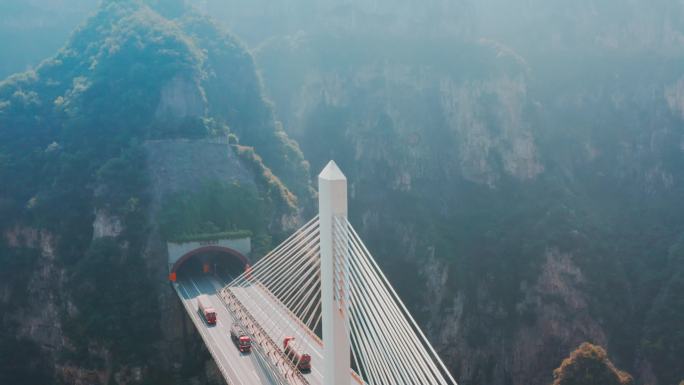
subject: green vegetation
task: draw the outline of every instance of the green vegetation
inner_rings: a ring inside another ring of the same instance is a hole
[[[167,198],[160,210],[158,221],[161,233],[164,238],[171,241],[211,239],[216,239],[221,236],[240,237],[246,234],[262,235],[267,233],[268,215],[274,208],[269,207],[266,201],[260,198],[257,191],[236,184],[226,185],[216,182],[209,182],[193,193],[178,193]]]
[[[295,195],[301,198],[301,204],[308,204],[313,195],[309,184],[309,166],[296,142],[288,138],[279,122],[275,120],[272,105],[264,99],[261,80],[254,69],[254,60],[245,47],[232,35],[213,24],[207,22],[206,18],[191,13],[180,19],[179,23],[199,49],[204,49],[207,53],[205,60],[211,67],[217,69],[230,68],[231,70],[220,70],[203,73],[201,86],[210,101],[208,113],[226,122],[237,137],[241,145],[251,147],[259,154],[260,163],[280,178]]]
[[[251,231],[245,230],[239,230],[235,231],[212,233],[198,234],[192,235],[180,236],[176,238],[169,239],[169,241],[176,242],[176,243],[193,242],[212,241],[224,239],[237,239],[250,237],[253,235]]]
[[[0,282],[6,283],[9,290],[8,301],[4,302],[0,302],[0,313],[8,314],[12,311],[27,305],[25,302],[27,297],[28,291],[29,279],[36,268],[40,252],[35,249],[20,247],[18,248],[10,247],[2,240],[0,240],[0,272]]]
[[[251,170],[256,177],[258,186],[273,203],[282,206],[291,211],[295,210],[298,202],[296,196],[291,193],[280,180],[272,173],[270,169],[266,168],[261,158],[252,147],[242,146],[237,144],[232,146],[238,155]]]
[[[682,377],[681,369],[682,361],[681,357],[684,357],[684,304],[684,254],[684,236],[669,251],[669,267],[673,271],[671,276],[659,292],[646,321],[646,328],[642,342],[646,355],[650,358],[655,370],[669,383],[674,383]]]
[[[341,166],[354,189],[350,218],[418,320],[433,330],[457,328],[444,320],[462,314],[454,337],[440,342],[453,368],[471,368],[460,381],[508,383],[528,381],[509,360],[521,343],[519,331],[545,321],[543,312],[556,307],[569,327],[578,327],[578,316],[558,294],[538,293],[542,269],[565,268],[555,261],[546,266],[549,253],[567,255],[567,264],[582,275],[567,279],[574,299],[586,301],[589,314],[607,335],[612,354],[631,371],[645,356],[660,383],[675,384],[684,374],[681,359],[684,346],[680,331],[684,312],[675,293],[681,292],[681,268],[676,265],[670,249],[684,233],[684,153],[682,149],[682,121],[677,93],[681,90],[680,59],[651,52],[576,50],[531,55],[494,40],[453,39],[441,42],[440,33],[424,35],[415,30],[364,33],[361,26],[348,33],[301,24],[302,31],[295,36],[273,36],[255,51],[266,83],[281,116],[292,128],[313,170],[320,170],[331,157]],[[440,304],[424,291],[433,285],[434,266],[447,271],[447,282],[438,288]],[[568,341],[564,331],[552,331],[539,349],[546,352]],[[524,168],[536,162],[544,169],[527,175]],[[530,361],[522,366],[537,368],[540,363]],[[646,75],[644,68],[659,69]]]
[[[272,236],[280,234],[271,225],[271,219],[283,212],[290,214],[292,209],[290,206],[283,206],[277,202],[273,202],[270,198],[279,194],[262,195],[253,188],[244,187],[237,184],[226,185],[215,182],[209,182],[195,192],[185,193],[178,193],[167,197],[160,210],[157,220],[162,235],[166,240],[178,242],[221,239],[222,238],[237,238],[247,236],[251,236],[252,252],[256,255],[262,255],[269,251],[272,244]]]
[[[0,383],[5,384],[49,384],[54,383],[54,377],[52,369],[49,365],[49,358],[44,354],[36,343],[28,339],[23,338],[19,338],[9,331],[9,325],[4,325],[0,333]]]
[[[274,118],[271,106],[262,97],[261,84],[248,51],[234,38],[207,19],[187,12],[181,2],[158,2],[153,9],[138,0],[104,1],[98,11],[72,35],[65,47],[34,70],[13,76],[0,83],[0,233],[17,226],[45,230],[55,237],[57,267],[64,270],[67,290],[56,305],[62,309],[62,324],[69,344],[58,352],[60,363],[94,368],[154,365],[155,348],[160,338],[159,274],[150,269],[150,260],[158,260],[148,246],[158,218],[161,235],[168,239],[196,239],[253,234],[253,247],[258,253],[270,247],[270,234],[279,232],[279,215],[294,213],[297,197],[289,191],[301,194],[304,201],[310,198],[307,165],[297,147],[285,134]],[[207,183],[187,194],[170,195],[163,201],[157,218],[150,215],[155,209],[146,162],[145,141],[160,139],[195,139],[228,135],[231,144],[251,147],[244,160],[255,173],[257,188]],[[11,302],[1,302],[1,313],[25,306],[14,302],[26,293],[26,281],[36,268],[37,251],[0,247],[0,277],[13,293]],[[122,223],[121,233],[113,237],[93,238],[93,225],[96,215]],[[2,324],[0,361],[18,341],[5,338],[16,330],[16,325]],[[34,367],[17,365],[18,374]],[[39,376],[29,383],[50,383]],[[33,352],[34,347],[27,343],[25,352]],[[8,373],[0,366],[0,376]]]
[[[10,384],[51,383],[53,379],[53,374],[49,365],[49,357],[43,353],[38,345],[33,341],[18,336],[14,331],[18,328],[21,321],[20,317],[16,317],[17,312],[30,311],[27,307],[30,303],[28,288],[31,275],[36,269],[40,251],[24,247],[17,248],[9,247],[4,239],[0,237],[0,282],[4,283],[9,292],[5,294],[7,301],[0,301],[0,384]]]
[[[551,385],[627,385],[632,384],[632,379],[630,375],[617,369],[608,358],[606,351],[600,347],[586,342],[570,354],[570,356],[562,362],[561,366],[554,371],[554,381]]]
[[[441,35],[439,23],[426,35],[408,23],[385,35],[360,27],[348,36],[337,29],[342,22],[319,18],[333,30],[273,38],[256,48],[270,94],[281,109],[277,115],[290,122],[314,168],[310,169],[297,144],[286,136],[264,94],[251,54],[238,39],[191,11],[179,0],[107,0],[96,14],[73,34],[65,48],[33,70],[0,81],[0,228],[3,232],[16,226],[48,230],[56,241],[56,265],[64,270],[67,290],[62,301],[74,301],[77,311],[62,303],[66,339],[75,343],[60,355],[64,361],[102,368],[106,360],[88,353],[93,345],[109,348],[113,367],[150,362],[161,310],[157,300],[162,274],[147,270],[157,222],[164,238],[171,240],[207,240],[250,232],[257,255],[276,243],[284,218],[302,208],[304,218],[313,200],[308,178],[334,157],[350,179],[351,219],[419,321],[435,330],[450,310],[462,311],[458,332],[440,348],[455,349],[453,367],[469,369],[476,382],[508,382],[509,360],[522,327],[532,325],[545,305],[560,306],[560,316],[575,317],[556,293],[541,293],[538,303],[529,303],[549,252],[562,252],[581,274],[571,289],[605,331],[613,355],[628,366],[647,359],[660,383],[673,385],[682,379],[684,306],[683,302],[684,169],[680,91],[681,55],[662,57],[658,47],[643,53],[596,46],[608,30],[591,29],[591,49],[576,51],[562,46],[585,35],[545,34],[543,49],[522,52],[494,38],[471,41]],[[225,137],[255,178],[256,187],[210,183],[153,203],[144,151],[148,139]],[[49,382],[36,366],[18,364],[10,351],[38,356],[41,349],[13,336],[17,326],[7,317],[18,309],[40,258],[38,251],[1,245],[0,278],[12,295],[0,305],[0,375],[6,373],[5,360],[34,383]],[[559,372],[559,382],[583,381],[581,361],[612,379],[623,380],[598,347],[581,348]],[[439,304],[427,300],[420,272],[434,261],[449,275]],[[123,222],[121,235],[92,240],[95,213]],[[511,174],[531,157],[545,168],[534,178]],[[242,20],[264,36],[272,35],[268,25]],[[566,11],[544,23],[566,22]],[[658,21],[676,36],[678,26]],[[341,15],[356,10],[344,7],[331,13]],[[441,21],[460,29],[447,15]],[[187,375],[202,369],[189,364]],[[458,294],[463,309],[452,306]],[[594,4],[602,15],[610,9]]]
[[[83,259],[79,260],[73,268],[70,287],[73,299],[78,311],[78,316],[68,319],[65,328],[77,343],[76,352],[70,357],[81,362],[89,362],[88,342],[96,341],[110,350],[119,360],[143,364],[155,351],[154,343],[160,337],[159,310],[154,284],[148,276],[145,260],[137,254],[132,254],[114,238],[102,238],[93,242]]]

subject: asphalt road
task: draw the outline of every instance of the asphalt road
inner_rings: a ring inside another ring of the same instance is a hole
[[[278,385],[259,354],[255,352],[248,354],[240,353],[230,338],[230,330],[233,320],[227,309],[217,295],[217,291],[223,286],[216,277],[209,275],[184,277],[175,282],[174,286],[189,316],[192,320],[227,382],[231,385]],[[217,322],[215,326],[207,324],[197,310],[197,298],[200,294],[206,294],[217,313]]]

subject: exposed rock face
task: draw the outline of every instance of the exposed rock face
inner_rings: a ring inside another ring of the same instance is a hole
[[[517,313],[524,316],[525,322],[508,337],[501,329],[490,329],[485,332],[499,338],[484,338],[484,344],[473,344],[468,335],[472,314],[465,314],[464,297],[461,293],[449,303],[442,301],[448,289],[444,286],[447,281],[447,272],[442,263],[428,260],[423,276],[428,282],[424,303],[431,305],[443,303],[441,310],[430,306],[432,314],[429,329],[437,345],[446,357],[472,357],[466,360],[460,359],[459,373],[464,377],[477,378],[482,368],[478,362],[487,361],[489,356],[495,355],[491,376],[487,380],[496,383],[507,383],[522,385],[530,383],[549,383],[552,374],[546,370],[549,366],[558,365],[558,357],[585,341],[593,341],[597,344],[605,346],[609,343],[604,329],[592,316],[589,308],[585,277],[580,269],[572,260],[572,256],[555,250],[548,250],[539,277],[534,285],[522,288],[524,296],[516,306]],[[505,310],[491,302],[485,286],[481,286],[477,295],[480,302],[480,311],[505,315]],[[511,316],[510,323],[517,323]],[[502,342],[505,346],[496,346]]]
[[[665,89],[664,96],[670,109],[674,112],[684,117],[684,78],[677,80],[677,82],[671,85]]]
[[[505,77],[481,82],[470,82],[460,85],[447,78],[440,82],[441,103],[448,127],[456,133],[459,148],[461,173],[468,179],[493,186],[500,177],[500,171],[522,180],[534,179],[544,168],[539,162],[535,142],[527,122],[522,118],[526,100],[526,84],[523,78],[513,79]],[[495,107],[481,103],[483,99],[498,102]],[[491,119],[492,114],[496,120],[493,125],[484,119]],[[497,156],[504,165],[495,163]]]
[[[65,271],[56,263],[55,244],[55,236],[47,231],[29,227],[15,226],[12,230],[5,232],[3,236],[11,248],[35,250],[38,258],[31,264],[37,268],[28,272],[24,284],[26,293],[22,294],[12,291],[12,284],[17,285],[10,280],[0,283],[0,293],[4,293],[0,298],[0,306],[17,300],[16,295],[24,295],[23,299],[18,300],[23,305],[18,312],[0,315],[0,323],[7,324],[12,320],[19,326],[15,332],[17,338],[24,338],[35,343],[44,351],[54,354],[66,343],[62,325],[61,308],[64,299],[63,294],[65,282]]]
[[[161,88],[161,97],[156,112],[156,117],[162,121],[177,118],[182,118],[196,116],[204,116],[207,103],[205,95],[201,92],[202,88],[195,82],[189,79],[177,75]]]
[[[340,71],[322,72],[320,68],[309,68],[301,74],[301,83],[286,84],[297,88],[285,99],[278,101],[279,111],[291,133],[307,147],[310,140],[313,119],[339,119],[340,132],[350,143],[349,151],[357,162],[400,163],[393,171],[396,185],[401,189],[410,190],[412,179],[441,174],[448,178],[464,177],[469,180],[494,187],[502,177],[512,177],[523,181],[535,179],[544,169],[531,126],[525,119],[526,110],[531,109],[525,76],[502,74],[488,78],[465,81],[420,65],[413,67],[400,64],[387,64],[364,65],[355,71]],[[277,96],[285,92],[279,79],[272,79],[271,92]],[[270,53],[263,47],[264,53],[260,63],[267,68],[272,66]],[[438,151],[442,167],[436,166],[429,155]],[[335,111],[342,115],[338,118],[326,114]],[[344,147],[338,146],[337,152],[344,152]],[[368,133],[362,137],[359,132]]]
[[[227,183],[237,183],[247,186],[255,186],[254,175],[240,160],[226,140],[214,139],[200,139],[196,140],[182,139],[172,139],[168,140],[146,141],[147,161],[153,189],[154,200],[159,203],[163,197],[181,191],[194,191],[202,188],[204,183],[208,181]]]
[[[519,312],[531,313],[535,318],[533,323],[516,331],[512,361],[512,372],[515,373],[516,384],[523,384],[522,379],[531,379],[536,383],[548,382],[549,374],[544,370],[557,362],[557,354],[569,350],[585,341],[591,341],[602,346],[607,346],[608,340],[604,329],[590,313],[586,289],[586,280],[578,266],[573,263],[571,255],[560,253],[556,250],[549,250],[540,276],[536,285],[526,292],[526,296],[519,305]]]
[[[33,271],[27,285],[31,305],[20,314],[12,314],[16,319],[21,320],[19,334],[30,339],[38,342],[44,347],[53,351],[59,348],[63,338],[59,308],[61,297],[60,291],[64,283],[64,271],[56,266],[55,257],[54,236],[47,231],[24,227],[16,227],[12,231],[8,231],[5,235],[10,247],[36,249],[39,253],[38,270]]]
[[[315,169],[334,157],[350,177],[351,217],[375,254],[461,383],[545,385],[550,382],[550,372],[581,337],[603,344],[645,384],[666,385],[681,379],[681,353],[658,359],[680,348],[670,336],[676,333],[652,320],[671,320],[678,286],[661,287],[674,279],[668,249],[684,228],[681,213],[684,147],[681,57],[684,44],[679,26],[682,5],[636,1],[623,4],[616,18],[614,2],[591,0],[564,4],[535,0],[522,5],[508,1],[362,1],[312,1],[279,6],[228,7],[235,22],[259,45],[256,50],[267,88],[287,126],[302,143]],[[158,28],[120,37],[108,28],[125,29],[152,11],[137,12],[140,2],[108,1],[112,13],[105,13],[68,49],[36,70],[0,83],[0,124],[15,131],[0,130],[0,150],[9,139],[36,139],[27,153],[41,154],[40,165],[74,166],[69,157],[59,164],[54,155],[78,146],[80,138],[94,127],[109,130],[102,145],[128,131],[171,118],[175,124],[141,134],[142,141],[188,121],[225,120],[243,145],[254,146],[277,175],[299,164],[286,181],[300,182],[308,176],[299,153],[279,128],[263,98],[251,57],[236,40],[193,21],[176,24],[154,17]],[[252,178],[233,162],[233,154],[222,145],[172,139],[157,147],[148,141],[155,197],[201,183],[197,175],[249,182]],[[207,357],[166,281],[163,243],[152,233],[141,253],[156,287],[163,338],[149,368],[179,373],[184,356]],[[60,288],[63,272],[54,271],[41,231],[24,228],[11,232],[6,236],[10,245],[38,250],[40,267],[29,276],[39,306],[79,314],[67,298],[57,302],[46,288]],[[158,49],[160,64],[182,51],[188,67],[156,84],[135,88],[159,69],[156,63],[143,73],[120,63],[139,59],[147,35],[153,43],[174,41],[178,50]],[[113,378],[120,382],[137,381],[139,361],[113,372],[110,353],[97,346],[86,351],[103,362],[101,371],[65,364],[58,375],[71,383],[97,383]],[[116,219],[87,207],[84,235],[101,241],[127,232],[116,225]],[[16,330],[44,345],[53,357],[61,328],[57,319],[53,325],[38,323]],[[126,111],[133,90],[143,95],[135,106],[149,104],[148,115]],[[52,123],[65,116],[69,135],[60,136]],[[656,293],[663,293],[662,307],[648,317]],[[10,301],[12,288],[0,284],[0,299]],[[283,36],[313,24],[329,34],[316,30]],[[524,32],[531,24],[545,32],[534,36]],[[29,198],[20,190],[14,198],[22,206]],[[190,382],[214,376],[202,369]],[[282,217],[281,225],[294,227],[295,217]],[[129,42],[112,49],[102,49],[106,42]],[[119,107],[114,114],[101,114],[102,106]],[[249,15],[254,9],[277,26]],[[180,163],[166,152],[177,151],[186,161]],[[131,76],[125,91],[116,87]],[[66,179],[66,185],[88,185]],[[1,191],[0,203],[11,202]],[[559,31],[557,25],[577,26]]]
[[[120,235],[123,229],[123,224],[120,218],[112,216],[102,209],[98,209],[95,213],[95,219],[93,223],[93,236],[95,239],[105,237],[116,237]]]
[[[94,370],[87,370],[79,367],[69,366],[60,366],[57,368],[58,376],[64,383],[79,385],[99,385],[107,383],[106,373]]]
[[[561,51],[552,59],[490,39],[456,37],[443,43],[422,35],[352,33],[346,37],[317,30],[269,38],[255,52],[278,113],[316,170],[333,157],[347,173],[354,210],[351,216],[367,243],[442,352],[457,378],[463,382],[502,384],[546,384],[563,357],[585,339],[605,346],[622,369],[633,372],[643,371],[643,379],[655,384],[667,383],[673,374],[662,370],[648,371],[657,358],[646,355],[641,339],[652,326],[643,321],[658,289],[650,288],[649,274],[673,276],[665,266],[669,249],[684,229],[678,198],[684,178],[681,75],[666,56],[655,60],[667,75],[646,76],[621,60],[623,53],[598,54],[591,50],[566,51],[576,40],[539,41]],[[658,224],[669,217],[674,223],[667,231]],[[629,53],[637,63],[650,53]],[[330,46],[340,47],[335,58],[329,58]],[[421,271],[421,278],[407,274],[405,270]],[[659,245],[646,251],[640,243]],[[625,42],[617,39],[612,44],[623,47]],[[645,30],[657,26],[639,25]]]

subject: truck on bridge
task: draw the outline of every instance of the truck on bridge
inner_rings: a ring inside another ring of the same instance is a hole
[[[283,348],[286,356],[295,364],[297,368],[300,372],[307,373],[311,371],[311,358],[310,354],[306,353],[302,353],[302,348],[292,343],[295,338],[293,337],[286,337],[283,341]]]
[[[231,339],[241,353],[251,353],[251,340],[249,336],[245,333],[243,328],[239,324],[234,323],[231,327],[230,332]]]
[[[210,325],[215,325],[217,320],[216,313],[215,309],[210,305],[209,298],[205,295],[200,295],[197,299],[197,305],[198,311],[205,321]]]

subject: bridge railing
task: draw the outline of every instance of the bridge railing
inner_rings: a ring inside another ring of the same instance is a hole
[[[203,323],[199,323],[198,318],[193,316],[193,313],[196,313],[196,309],[191,305],[189,301],[181,301],[191,319],[204,341],[210,341]],[[218,359],[218,352],[214,348],[212,344],[208,343],[205,344],[213,358],[216,357],[214,360],[221,373],[226,380],[230,378],[237,378],[237,373],[229,373],[228,369],[222,364],[222,360]],[[173,286],[178,296],[182,299],[183,297],[179,290],[179,287],[177,283],[173,283]]]
[[[279,299],[265,286],[259,281],[255,281],[254,285],[263,291],[276,305],[310,337],[317,344],[322,347],[323,343],[320,337],[314,332],[303,322]]]
[[[280,370],[278,374],[284,376],[286,381],[293,380],[302,385],[309,385],[309,383],[292,362],[285,355],[278,345],[256,320],[247,309],[229,288],[224,288],[219,295],[221,299],[232,314],[234,319],[240,321],[247,330],[252,338],[263,350],[265,355],[276,368]]]

